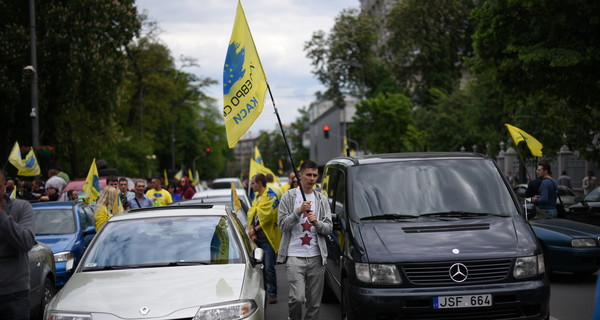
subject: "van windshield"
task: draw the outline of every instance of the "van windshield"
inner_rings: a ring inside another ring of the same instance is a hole
[[[438,159],[413,160],[384,163],[370,164],[353,167],[351,172],[353,183],[352,195],[354,211],[357,218],[361,218],[388,214],[411,215],[417,217],[423,215],[431,216],[438,213],[474,213],[506,216],[518,213],[508,189],[501,177],[499,172],[491,161],[479,159]]]

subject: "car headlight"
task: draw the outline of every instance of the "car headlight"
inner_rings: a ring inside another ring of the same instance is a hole
[[[72,270],[74,266],[74,260],[75,260],[71,251],[63,251],[65,252],[61,252],[54,254],[55,262],[67,262],[66,265],[66,271],[68,272]]]
[[[402,283],[400,275],[395,265],[391,264],[377,264],[359,263],[355,263],[355,270],[358,280],[366,283],[381,284],[390,284],[397,285]]]
[[[253,314],[258,309],[256,303],[252,300],[242,300],[238,301],[211,305],[201,307],[192,320],[217,320],[230,319],[234,320],[247,318]]]
[[[91,314],[68,313],[60,312],[54,313],[56,312],[50,312],[50,313],[47,319],[50,320],[91,320],[92,318]]]
[[[545,272],[545,267],[544,263],[543,254],[541,254],[536,256],[520,257],[516,259],[515,267],[513,273],[514,277],[519,279],[531,277],[541,274]]]
[[[596,247],[597,245],[596,240],[589,238],[585,239],[575,239],[571,240],[571,246],[574,247]]]

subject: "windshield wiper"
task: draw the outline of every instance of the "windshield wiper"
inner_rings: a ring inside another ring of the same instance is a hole
[[[507,215],[494,214],[490,213],[477,212],[457,211],[449,211],[445,212],[441,212],[431,213],[421,214],[420,217],[428,216],[431,217],[457,217],[461,218],[466,217],[470,217],[491,216],[506,217]]]
[[[382,215],[378,215],[366,217],[364,217],[360,219],[361,221],[366,220],[387,220],[408,219],[415,219],[419,217],[413,215],[395,214],[384,214]]]

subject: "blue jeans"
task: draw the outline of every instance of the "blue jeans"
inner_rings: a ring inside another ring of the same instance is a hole
[[[275,265],[276,265],[276,255],[274,250],[269,241],[257,241],[256,243],[259,247],[263,249],[264,253],[264,264],[263,273],[267,291],[268,296],[277,296],[277,281]]]
[[[4,320],[29,320],[30,313],[29,304],[29,292],[30,291],[26,290],[0,296],[0,318]]]

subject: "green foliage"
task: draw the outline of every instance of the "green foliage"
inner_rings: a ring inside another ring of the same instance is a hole
[[[299,166],[300,162],[304,160],[304,161],[309,159],[309,150],[303,146],[303,136],[309,129],[310,124],[309,119],[308,109],[304,107],[298,110],[300,116],[293,122],[290,130],[286,132],[286,136],[290,142],[290,148],[292,149],[294,160],[295,165]],[[292,170],[290,161],[286,158],[284,161],[284,170],[287,172]]]
[[[356,112],[353,119],[354,123],[350,124],[348,129],[352,137],[361,141],[366,142],[368,149],[375,153],[398,152],[414,151],[419,142],[420,133],[414,126],[414,122],[411,116],[411,102],[409,98],[401,94],[387,94],[380,93],[374,97],[363,101],[357,105]]]

